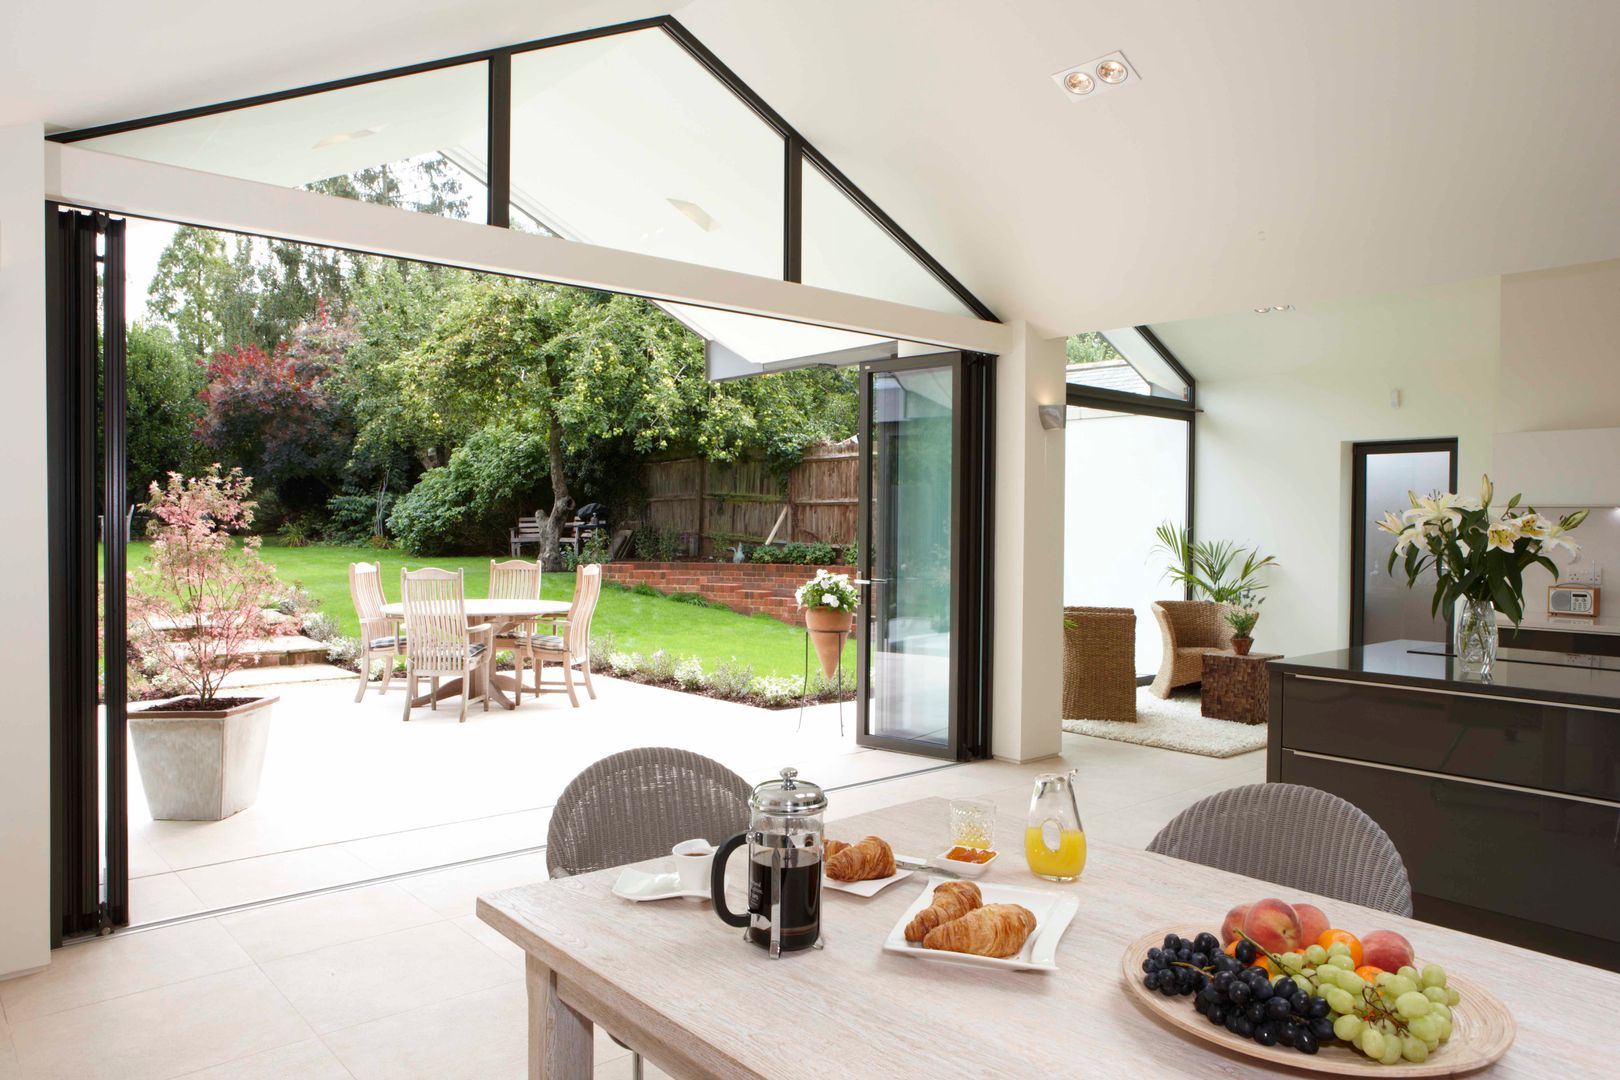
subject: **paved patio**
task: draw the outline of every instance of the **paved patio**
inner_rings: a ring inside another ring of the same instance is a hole
[[[858,748],[854,741],[855,705],[844,704],[845,734],[840,738],[836,705],[806,709],[802,733],[797,731],[798,709],[773,711],[597,676],[598,699],[572,709],[562,694],[526,699],[516,711],[475,709],[460,725],[453,700],[437,711],[415,710],[409,723],[400,721],[403,687],[398,679],[386,697],[370,690],[361,704],[353,703],[354,677],[329,666],[246,671],[239,679],[279,695],[258,803],[222,822],[151,821],[131,752],[130,811],[132,923],[139,924],[537,847],[544,843],[551,806],[577,772],[610,753],[639,746],[674,745],[713,757],[751,780],[766,779],[788,763],[823,786],[839,788],[942,766],[934,759]]]

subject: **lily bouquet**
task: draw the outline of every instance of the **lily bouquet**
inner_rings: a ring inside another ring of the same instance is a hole
[[[1409,492],[1411,507],[1400,514],[1387,511],[1377,528],[1396,537],[1385,571],[1392,574],[1397,561],[1402,563],[1410,588],[1426,570],[1433,570],[1436,581],[1431,607],[1432,614],[1461,603],[1456,629],[1458,653],[1468,662],[1481,663],[1487,671],[1495,655],[1496,626],[1493,611],[1501,611],[1517,626],[1523,619],[1523,572],[1533,565],[1541,565],[1557,579],[1558,567],[1546,553],[1558,547],[1575,554],[1580,549],[1567,535],[1585,520],[1589,512],[1583,508],[1554,520],[1530,508],[1520,508],[1521,496],[1516,493],[1500,511],[1491,505],[1494,489],[1488,476],[1484,476],[1478,501],[1451,492],[1421,497]]]

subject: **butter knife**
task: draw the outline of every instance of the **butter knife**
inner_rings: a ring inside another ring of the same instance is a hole
[[[921,872],[937,876],[953,879],[960,879],[964,876],[951,870],[933,865],[929,863],[896,858],[896,868]]]

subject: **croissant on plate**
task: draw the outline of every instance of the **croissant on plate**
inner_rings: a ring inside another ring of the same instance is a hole
[[[823,848],[823,861],[828,860],[842,850],[849,848],[851,845],[843,841],[830,839],[825,841]]]
[[[855,844],[841,848],[826,860],[825,871],[828,877],[843,882],[850,882],[889,877],[897,872],[892,847],[879,837],[869,836]]]
[[[971,911],[928,932],[922,942],[925,948],[1000,958],[1010,957],[1018,953],[1036,926],[1036,917],[1028,909],[1016,904],[988,904]]]
[[[940,883],[933,892],[931,905],[917,913],[905,929],[904,935],[906,940],[913,943],[922,942],[930,931],[943,924],[958,918],[982,906],[982,895],[978,886],[971,881],[953,880]]]

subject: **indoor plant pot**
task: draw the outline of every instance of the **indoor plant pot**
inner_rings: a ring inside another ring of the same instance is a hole
[[[129,711],[128,724],[149,810],[156,820],[222,820],[253,804],[258,792],[273,709],[277,696],[248,698],[222,698],[217,709],[177,709],[168,707],[188,699],[171,699],[152,708]]]
[[[1245,636],[1240,638],[1234,636],[1230,642],[1233,652],[1239,656],[1245,656],[1249,653],[1253,643],[1252,637]]]
[[[819,606],[805,610],[805,619],[823,674],[828,677],[832,676],[838,668],[844,642],[852,627],[853,613],[845,610]]]

